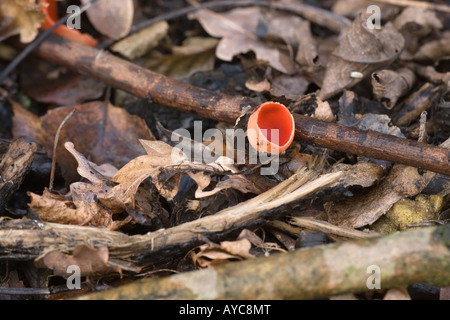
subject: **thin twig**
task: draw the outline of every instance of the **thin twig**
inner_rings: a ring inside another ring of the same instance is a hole
[[[400,6],[409,6],[419,8],[429,9],[443,12],[450,13],[450,8],[448,5],[442,4],[437,4],[430,2],[421,1],[399,0],[374,0],[374,2]]]
[[[66,123],[72,116],[75,113],[76,109],[73,109],[63,120],[58,128],[57,132],[56,132],[54,141],[52,159],[52,164],[50,176],[49,191],[51,192],[53,189],[54,175],[56,163],[56,152],[59,139],[60,135],[60,133],[62,129]]]

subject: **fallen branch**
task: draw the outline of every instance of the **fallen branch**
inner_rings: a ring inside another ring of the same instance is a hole
[[[251,299],[318,299],[346,293],[354,293],[368,291],[367,282],[373,283],[370,278],[374,272],[368,267],[375,266],[381,268],[380,289],[385,289],[417,283],[427,283],[443,287],[450,284],[450,224],[394,234],[381,238],[360,240],[317,247],[255,259],[212,267],[199,271],[183,273],[163,278],[143,279],[121,287],[81,297],[81,299]]]
[[[322,175],[316,179],[317,173],[305,170],[301,170],[273,188],[249,200],[232,207],[227,208],[212,215],[189,222],[167,229],[163,229],[143,235],[128,236],[122,233],[98,228],[46,223],[27,220],[0,220],[0,259],[19,260],[32,260],[45,253],[54,250],[65,252],[71,252],[78,244],[83,243],[94,247],[105,246],[109,248],[109,259],[118,260],[123,262],[132,261],[136,263],[145,263],[165,260],[159,252],[177,246],[189,249],[198,244],[202,237],[215,233],[220,233],[243,227],[262,218],[263,213],[322,189],[336,182],[342,176],[341,172]],[[291,190],[291,185],[297,185],[297,190]]]
[[[248,98],[223,94],[196,87],[179,81],[174,80],[113,56],[107,52],[88,47],[53,35],[39,47],[35,52],[45,59],[67,67],[83,74],[89,75],[117,88],[121,89],[138,97],[145,99],[185,112],[191,112],[207,118],[233,123],[241,114],[243,108],[249,105],[255,106],[254,102]],[[444,174],[450,175],[450,151],[442,148],[372,131],[363,131],[294,114],[296,129],[296,138],[307,143],[336,150],[404,164]]]

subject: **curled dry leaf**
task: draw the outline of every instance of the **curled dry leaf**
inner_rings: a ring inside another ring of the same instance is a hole
[[[220,60],[231,61],[235,55],[253,50],[258,60],[265,61],[277,70],[290,75],[296,71],[295,65],[287,54],[283,52],[279,49],[261,40],[265,34],[260,35],[260,30],[268,30],[269,23],[264,19],[261,8],[257,7],[251,7],[249,8],[239,8],[221,14],[215,13],[209,10],[201,10],[189,16],[192,19],[197,19],[206,31],[212,36],[221,38],[216,50],[216,55]]]
[[[372,73],[372,80],[373,92],[377,100],[381,102],[386,109],[392,109],[396,104],[399,98],[409,93],[415,82],[416,78],[414,74],[410,69],[402,68],[395,71],[389,70],[383,70]]]
[[[122,276],[122,270],[117,266],[112,266],[108,264],[109,255],[109,251],[107,247],[102,247],[94,248],[84,244],[79,244],[74,249],[72,255],[68,255],[56,250],[47,253],[43,256],[37,258],[34,263],[39,268],[47,268],[52,269],[55,275],[63,276],[67,278],[73,274],[73,270],[67,269],[71,266],[78,266],[80,269],[81,276],[88,276],[98,274],[103,274],[118,273]]]
[[[137,139],[154,139],[144,120],[128,113],[123,109],[115,107],[110,104],[99,102],[92,102],[71,107],[62,107],[51,110],[42,118],[42,126],[49,136],[48,140],[43,143],[50,156],[53,149],[54,138],[57,130],[62,121],[73,109],[77,110],[66,123],[61,132],[56,153],[56,160],[60,167],[67,184],[78,180],[77,167],[76,162],[63,146],[63,142],[71,140],[79,152],[87,156],[95,163],[109,163],[119,168],[137,156],[143,154],[143,149]]]
[[[327,122],[333,122],[335,121],[335,117],[328,102],[327,101],[323,101],[319,98],[317,98],[317,107],[314,112],[313,117],[319,120]]]
[[[129,59],[134,59],[140,57],[144,55],[157,46],[160,40],[164,38],[167,34],[169,29],[169,24],[165,21],[161,21],[150,26],[121,40],[114,44],[111,48],[112,51],[119,53]]]
[[[87,10],[87,15],[89,20],[96,29],[96,30],[112,39],[116,40],[126,36],[129,32],[133,21],[134,7],[133,0],[99,0],[93,4],[89,10]],[[89,0],[81,0],[82,4],[86,4]]]
[[[367,13],[361,13],[344,32],[338,47],[333,52],[328,63],[323,84],[318,96],[324,100],[338,93],[344,89],[349,88],[360,82],[374,71],[388,65],[400,55],[405,43],[403,36],[395,29],[391,23],[388,23],[380,29],[369,29],[366,22],[369,17]],[[351,77],[354,72],[362,73],[362,77]]]
[[[427,35],[433,30],[437,30],[442,28],[443,26],[436,14],[436,12],[425,8],[416,7],[407,7],[397,16],[393,22],[394,26],[399,30],[408,34],[410,40],[417,40],[422,38]]]
[[[191,257],[194,263],[199,266],[203,268],[224,263],[235,260],[240,260],[244,259],[253,258],[254,256],[250,254],[251,243],[247,238],[243,238],[233,241],[223,241],[218,245],[213,243],[209,243],[201,246],[198,249],[200,250],[197,253],[193,251],[191,253]]]
[[[41,8],[41,4],[36,4],[36,0],[2,0],[0,3],[0,41],[17,34],[20,34],[20,41],[24,43],[30,42],[37,36],[39,29],[45,18],[44,13]]]

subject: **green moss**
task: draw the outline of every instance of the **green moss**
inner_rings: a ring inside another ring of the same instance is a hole
[[[371,229],[384,234],[391,233],[397,231],[403,231],[409,229],[407,225],[429,220],[435,220],[439,218],[439,214],[443,206],[443,199],[441,196],[433,195],[429,196],[423,195],[418,195],[414,200],[406,199],[402,199],[395,203],[389,211],[372,225]]]

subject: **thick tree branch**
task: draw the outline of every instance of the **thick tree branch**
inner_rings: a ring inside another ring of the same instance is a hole
[[[311,248],[277,255],[221,265],[198,271],[183,273],[163,278],[143,279],[127,285],[82,297],[82,299],[259,299],[317,299],[352,292],[352,293],[368,291],[367,282],[373,271],[370,266],[378,267],[381,272],[380,285],[382,290],[417,283],[425,283],[443,286],[450,285],[450,224],[442,226],[393,234],[382,238],[361,240]]]

